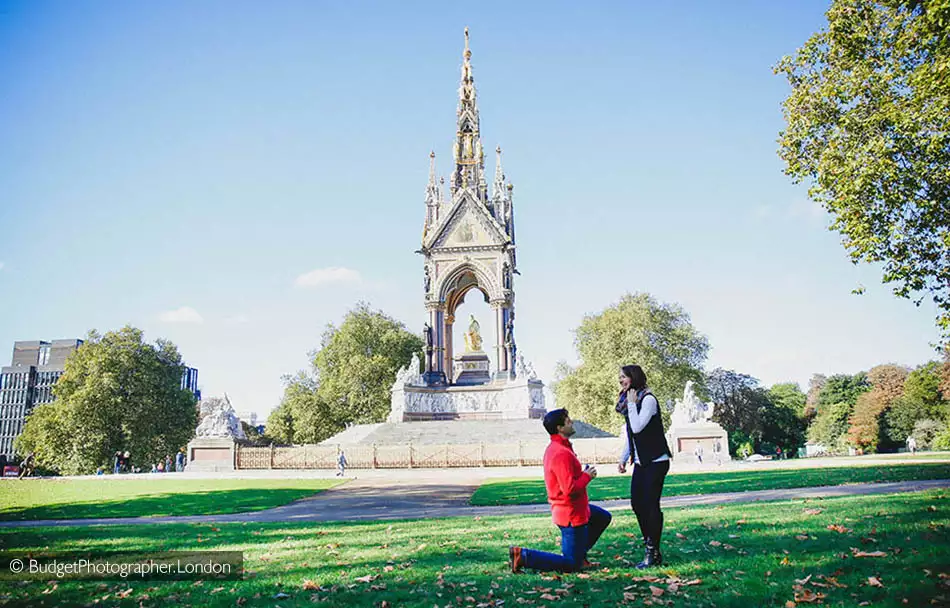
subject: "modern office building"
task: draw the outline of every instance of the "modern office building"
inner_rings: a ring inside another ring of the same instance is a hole
[[[201,400],[201,392],[198,386],[198,369],[185,366],[183,372],[181,384],[181,389],[186,389],[193,393],[198,402]]]
[[[14,454],[13,441],[22,431],[25,418],[35,406],[54,401],[53,387],[64,371],[66,359],[82,344],[82,340],[76,339],[50,341],[15,341],[11,365],[0,369],[0,457],[12,458]]]

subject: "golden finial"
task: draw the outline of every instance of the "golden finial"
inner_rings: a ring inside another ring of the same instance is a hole
[[[466,59],[470,59],[471,55],[471,51],[469,47],[469,31],[467,27],[464,28],[465,43],[465,47],[463,55]]]
[[[432,151],[430,151],[430,159],[434,159],[435,157],[435,155],[434,150]]]

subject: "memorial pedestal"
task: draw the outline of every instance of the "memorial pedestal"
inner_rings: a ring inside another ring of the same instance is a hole
[[[185,471],[192,472],[222,472],[235,470],[236,454],[236,441],[230,437],[197,437],[188,443],[187,452],[188,460]]]

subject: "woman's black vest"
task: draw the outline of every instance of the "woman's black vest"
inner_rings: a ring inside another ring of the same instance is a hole
[[[626,428],[628,435],[628,440],[632,439],[640,464],[644,466],[651,463],[657,458],[663,455],[671,455],[665,436],[658,404],[657,410],[640,433],[632,433],[629,421],[629,415],[625,415]],[[646,395],[653,395],[649,392],[645,392],[636,400],[636,414],[640,411],[642,402]]]

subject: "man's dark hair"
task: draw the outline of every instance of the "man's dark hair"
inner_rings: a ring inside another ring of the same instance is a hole
[[[548,412],[543,419],[543,426],[551,436],[558,434],[558,427],[563,426],[568,416],[568,410],[563,408]]]
[[[645,373],[639,365],[628,365],[622,367],[622,373],[631,380],[631,385],[635,390],[639,391],[643,389],[647,386],[647,381]]]

